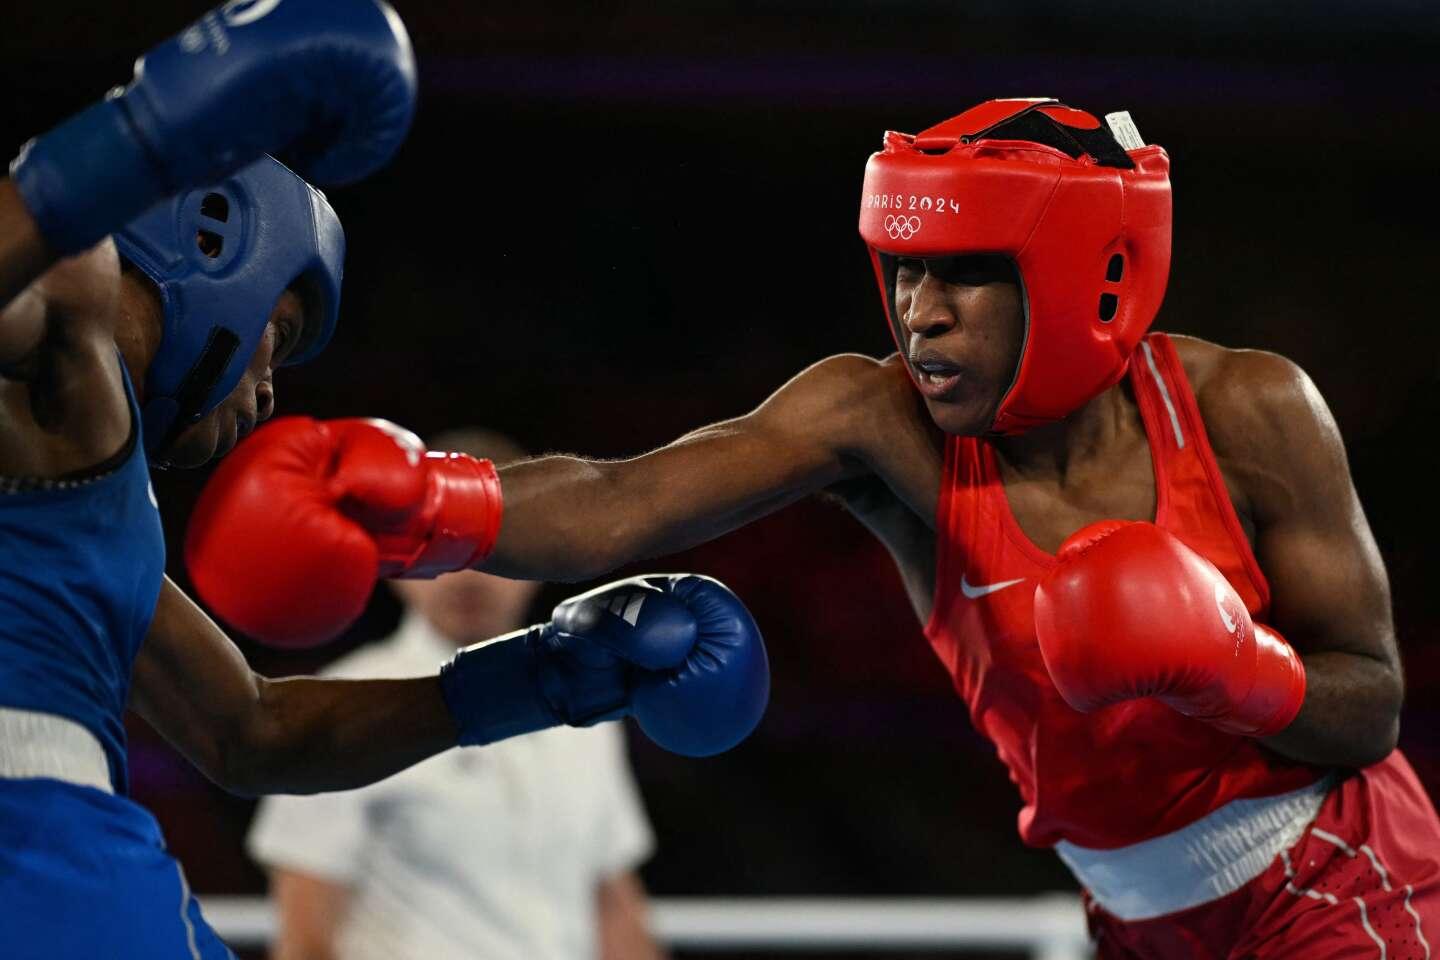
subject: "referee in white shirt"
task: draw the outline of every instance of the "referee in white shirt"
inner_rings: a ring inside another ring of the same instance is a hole
[[[281,960],[655,960],[664,956],[647,931],[645,892],[634,870],[652,853],[654,841],[627,764],[621,724],[607,723],[590,728],[557,727],[480,748],[447,751],[381,782],[350,792],[262,800],[249,837],[250,854],[269,869],[281,926],[271,957]],[[468,571],[429,580],[390,581],[408,611],[396,634],[333,663],[326,675],[356,678],[431,674],[456,648],[522,628],[539,585]],[[493,433],[466,429],[435,437],[429,448],[467,452],[502,464],[525,456],[512,441]]]

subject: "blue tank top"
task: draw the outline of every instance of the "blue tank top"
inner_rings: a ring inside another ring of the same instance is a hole
[[[123,721],[133,663],[150,625],[162,583],[166,547],[144,453],[138,406],[123,361],[120,365],[131,413],[132,435],[125,458],[109,472],[95,479],[53,483],[38,491],[0,492],[0,705],[53,714],[78,722],[97,737],[106,753],[115,791],[128,792]]]

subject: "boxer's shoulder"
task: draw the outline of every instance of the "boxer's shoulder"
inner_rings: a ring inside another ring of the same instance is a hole
[[[870,436],[893,435],[898,423],[911,421],[917,424],[929,423],[917,394],[911,384],[902,361],[895,354],[883,359],[852,353],[834,355],[814,364],[797,375],[783,390],[792,399],[795,411],[801,413],[812,427],[824,425],[839,444],[846,446],[864,446]]]
[[[906,385],[902,372],[897,379],[890,363],[859,354],[840,354],[825,358],[800,371],[771,396],[756,412],[759,421],[787,434],[802,435],[836,447],[851,447],[867,430],[867,424],[881,415],[880,411],[891,404]]]
[[[878,399],[893,394],[905,394],[911,387],[897,354],[881,359],[858,353],[843,353],[829,356],[813,364],[801,372],[792,383],[805,383],[806,388],[842,399]]]
[[[0,310],[0,320],[6,328],[0,355],[4,361],[0,376],[12,379],[32,379],[42,374],[41,354],[46,351],[77,351],[88,359],[98,344],[106,344],[113,355],[112,340],[117,320],[120,268],[113,243],[107,240],[81,254],[60,260]]]
[[[1212,447],[1227,480],[1238,481],[1248,499],[1266,499],[1278,482],[1296,474],[1314,472],[1344,457],[1343,444],[1330,411],[1314,383],[1297,363],[1281,355],[1261,350],[1228,348],[1192,337],[1173,336]]]
[[[1281,355],[1263,350],[1229,348],[1193,337],[1172,335],[1173,341],[1209,433],[1232,434],[1238,432],[1247,437],[1258,434],[1275,435],[1293,428],[1297,417],[1313,416],[1324,409],[1324,403],[1314,385],[1297,363]]]
[[[798,390],[797,403],[788,404],[791,427],[824,445],[833,454],[881,476],[925,517],[943,465],[945,438],[926,411],[923,399],[910,381],[904,362],[895,354],[882,359],[856,354],[839,354],[821,361],[799,374],[784,390]]]
[[[895,353],[883,359],[856,354],[841,354],[824,359],[797,376],[786,389],[798,387],[809,395],[810,414],[794,417],[797,427],[817,436],[838,456],[864,467],[847,482],[829,488],[889,544],[902,536],[911,540],[916,516],[926,525],[935,514],[940,475],[943,470],[946,438],[927,413],[922,397],[912,384],[904,362]],[[933,543],[922,552],[927,563],[933,556]]]
[[[3,344],[4,363],[0,363],[0,475],[48,478],[82,471],[114,454],[126,441],[131,431],[131,416],[117,353],[116,328],[119,309],[119,268],[113,244],[107,241],[86,252],[61,260],[0,311],[0,321],[12,337]]]

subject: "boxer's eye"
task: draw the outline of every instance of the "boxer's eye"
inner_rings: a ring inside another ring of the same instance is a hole
[[[272,352],[277,364],[287,358],[293,347],[295,340],[294,331],[288,323],[277,322],[273,324],[275,330],[274,345]]]
[[[897,275],[905,278],[908,280],[918,275],[923,274],[925,268],[923,263],[920,260],[904,258],[897,261]]]
[[[1008,261],[1003,257],[988,255],[965,255],[932,259],[929,263],[930,271],[945,282],[956,285],[977,286],[1011,279],[1011,272]]]

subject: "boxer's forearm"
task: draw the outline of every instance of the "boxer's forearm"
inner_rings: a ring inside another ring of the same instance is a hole
[[[716,538],[846,477],[846,467],[836,458],[790,446],[747,417],[701,429],[644,457],[621,461],[593,461],[567,456],[552,456],[517,464],[499,471],[505,504],[499,539],[482,570],[511,578],[574,581],[596,578],[628,563],[680,551]]]
[[[241,652],[209,617],[166,577],[146,639],[135,661],[129,705],[205,774],[222,787],[242,795],[270,792],[304,793],[353,788],[381,779],[455,744],[457,733],[436,677],[399,680],[352,681],[308,678],[268,680],[252,672]]]
[[[710,458],[695,458],[672,447],[633,461],[603,462],[554,455],[500,471],[506,508],[496,548],[481,569],[510,578],[573,582],[597,578],[627,564],[677,552],[704,543],[795,501],[824,484],[771,488],[766,478],[752,474],[750,483],[739,485],[706,480],[720,472],[738,469],[731,463],[691,466]]]
[[[481,569],[517,579],[579,580],[597,577],[627,563],[680,551],[713,539],[839,481],[873,472],[867,465],[885,457],[896,442],[895,432],[878,426],[898,391],[913,412],[913,392],[901,372],[863,356],[841,355],[818,362],[797,375],[748,415],[701,428],[643,457],[608,462],[553,455],[500,469],[504,514],[496,547]]]
[[[1306,674],[1306,695],[1296,719],[1283,731],[1262,741],[1267,747],[1291,759],[1319,765],[1359,768],[1382,760],[1397,744],[1403,685],[1397,668],[1377,658],[1345,652],[1329,651],[1302,656]]]
[[[457,731],[435,677],[392,680],[351,680],[299,677],[277,680],[260,680],[253,717],[225,765],[228,789],[247,794],[284,793],[304,794],[357,788],[381,780],[456,744]]]
[[[622,534],[627,524],[625,506],[619,502],[616,464],[566,456],[549,456],[503,468],[499,472],[505,509],[495,548],[479,568],[491,573],[516,579],[539,579],[570,582],[596,577],[623,564],[635,549]]]
[[[9,303],[27,286],[42,274],[55,261],[41,235],[38,227],[19,195],[12,181],[7,178],[0,181],[0,308]]]

